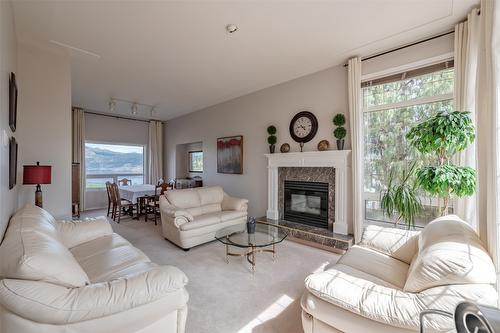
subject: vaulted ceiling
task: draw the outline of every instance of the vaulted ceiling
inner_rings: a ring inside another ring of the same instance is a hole
[[[479,0],[342,0],[322,1],[246,0],[213,1],[14,1],[14,8],[17,37],[20,41],[48,45],[66,50],[71,57],[73,105],[109,113],[108,103],[111,97],[155,106],[153,117],[165,120],[184,114],[342,63],[349,57],[355,55],[368,55],[452,29],[455,23],[465,17],[467,12]],[[130,116],[130,105],[118,101],[114,112]],[[149,107],[139,107],[137,118],[150,118]],[[224,29],[231,22],[239,27],[237,32],[230,34]]]

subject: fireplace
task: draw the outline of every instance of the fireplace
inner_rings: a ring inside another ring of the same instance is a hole
[[[328,229],[329,191],[329,184],[321,182],[297,181],[284,180],[284,210],[283,215],[285,220],[321,228]]]

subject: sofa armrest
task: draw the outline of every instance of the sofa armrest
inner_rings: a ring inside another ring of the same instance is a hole
[[[6,279],[0,281],[0,303],[10,311],[20,316],[36,322],[59,325],[90,320],[107,316],[153,302],[165,297],[172,297],[171,303],[174,308],[183,308],[187,302],[188,295],[184,288],[188,281],[186,275],[176,267],[170,266],[158,266],[148,271],[106,282],[97,283],[78,288],[67,288],[54,284],[37,281]]]
[[[97,238],[113,234],[113,231],[109,222],[106,217],[102,216],[101,217],[91,218],[83,220],[76,220],[66,221],[64,220],[56,221],[56,225],[61,241],[66,247],[70,248]]]
[[[248,201],[247,199],[243,199],[232,197],[224,193],[224,195],[223,199],[221,203],[221,207],[223,211],[226,210],[243,211],[247,211],[248,207]]]
[[[160,202],[160,212],[162,219],[162,223],[164,221],[168,223],[173,223],[177,227],[185,223],[192,222],[194,219],[193,215],[188,212],[173,205],[169,203],[167,199],[162,195],[159,200]]]

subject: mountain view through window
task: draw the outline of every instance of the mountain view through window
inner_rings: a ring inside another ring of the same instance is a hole
[[[143,184],[144,180],[144,147],[135,145],[121,145],[111,144],[91,143],[87,142],[85,145],[85,157],[86,185],[87,189],[100,189],[105,188],[106,181],[115,182],[123,178],[131,179],[133,184]]]

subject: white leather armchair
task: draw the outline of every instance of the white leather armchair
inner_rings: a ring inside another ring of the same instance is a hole
[[[458,217],[452,215],[437,219],[430,223],[420,232],[374,226],[366,227],[360,244],[352,247],[336,264],[308,277],[305,283],[307,290],[301,299],[303,328],[305,333],[314,333],[343,332],[347,333],[364,332],[391,332],[395,333],[412,332],[419,330],[419,315],[422,310],[435,309],[453,313],[455,306],[464,300],[496,306],[497,296],[494,286],[496,282],[496,275],[493,263],[474,230]],[[426,323],[426,332],[447,332],[453,329],[454,325],[448,318],[431,315]]]
[[[151,262],[143,253],[113,231],[105,217],[84,221],[56,221],[45,210],[29,205],[17,212],[11,220],[4,240],[0,247],[0,329],[1,333],[28,332],[86,332],[90,333],[107,332],[162,332],[183,333],[186,322],[188,294],[185,288],[188,279],[183,272],[172,266],[159,266]]]
[[[215,233],[222,228],[233,225],[242,224],[246,223],[247,216],[248,200],[231,197],[226,194],[220,186],[202,187],[190,189],[175,190],[167,191],[165,195],[160,197],[160,211],[161,215],[163,236],[167,239],[185,250],[197,245],[215,240]]]

